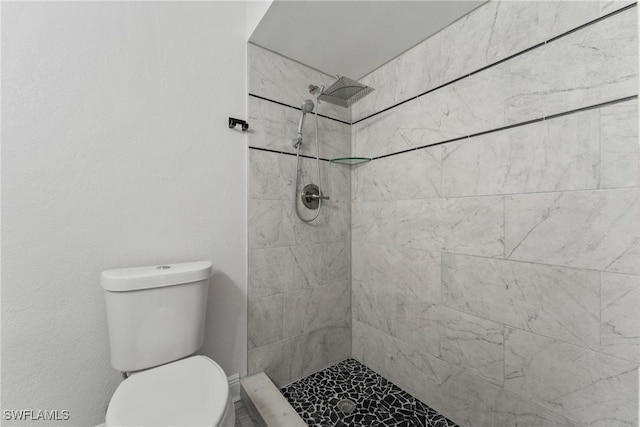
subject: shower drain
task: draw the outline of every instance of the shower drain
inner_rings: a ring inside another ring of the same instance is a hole
[[[349,399],[341,399],[341,400],[337,402],[337,408],[342,412],[347,414],[351,413],[355,410],[356,406],[354,402]]]

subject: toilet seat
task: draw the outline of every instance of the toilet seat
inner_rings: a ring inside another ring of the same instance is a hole
[[[228,417],[230,399],[228,382],[223,369],[212,360],[204,356],[192,356],[181,360],[133,374],[119,385],[110,402],[106,416],[106,426],[219,426]]]

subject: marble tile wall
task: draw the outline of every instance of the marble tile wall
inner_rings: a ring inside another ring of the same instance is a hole
[[[637,84],[634,77],[638,54],[636,35],[636,14],[634,9],[616,15],[461,80],[392,109],[355,124],[353,134],[353,155],[379,156],[421,146],[444,141],[573,110],[621,98],[635,93]]]
[[[361,79],[360,81],[376,89],[373,93],[352,107],[352,120],[357,121],[374,113],[449,82],[558,36],[588,22],[611,13],[635,2],[610,0],[565,2],[559,1],[512,2],[492,0]]]
[[[350,356],[351,348],[351,300],[350,171],[347,166],[320,161],[322,191],[332,198],[323,205],[319,219],[309,224],[299,221],[294,210],[294,198],[296,159],[291,141],[296,135],[300,111],[282,104],[297,106],[311,96],[305,92],[308,84],[330,83],[330,77],[254,45],[249,45],[249,84],[248,115],[250,125],[248,159],[248,223],[249,259],[248,374],[264,371],[280,387]],[[330,158],[348,155],[350,151],[350,125],[339,121],[320,117],[318,125],[321,158]],[[315,116],[308,115],[305,122],[302,155],[315,156]],[[315,159],[301,158],[300,188],[308,183],[317,183]],[[351,111],[322,104],[319,113],[349,121]],[[309,218],[314,212],[299,204],[302,215]]]
[[[529,51],[352,125],[352,153],[371,157],[393,154],[352,168],[351,186],[352,312],[352,356],[401,386],[462,426],[638,426],[638,370],[640,362],[640,210],[638,124],[637,7],[630,7]],[[352,108],[355,121],[630,5],[626,2],[497,2],[491,1],[363,79],[377,90]],[[554,117],[476,136],[466,136],[549,116]],[[396,154],[404,150],[461,137],[458,141]]]
[[[316,70],[290,59],[253,44],[248,44],[248,93],[280,102],[292,106],[299,107],[305,99],[314,99],[309,93],[308,86],[311,84],[328,87],[335,81],[335,77]],[[351,119],[351,110],[323,102],[318,113],[350,123]]]

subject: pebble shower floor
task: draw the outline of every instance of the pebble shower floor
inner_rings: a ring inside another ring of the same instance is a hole
[[[281,389],[284,396],[307,424],[313,427],[333,427],[388,426],[411,427],[459,427],[459,426],[354,359],[348,359],[293,383]],[[355,410],[349,414],[338,410],[338,402],[346,398],[355,402]]]

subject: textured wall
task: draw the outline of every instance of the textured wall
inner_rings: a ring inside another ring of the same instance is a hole
[[[332,199],[324,203],[320,217],[312,223],[306,225],[295,215],[293,203],[296,161],[291,140],[295,137],[301,113],[299,107],[305,99],[312,98],[307,89],[308,84],[331,84],[331,77],[254,45],[249,45],[249,116],[252,130],[249,136],[249,204],[248,222],[249,244],[249,312],[248,321],[249,373],[264,371],[280,386],[314,372],[349,356],[351,351],[350,232],[350,171],[348,166],[320,161],[323,192]],[[348,123],[326,118],[319,119],[320,156],[326,159],[350,154],[350,110],[321,103],[319,113],[342,119]],[[315,117],[308,115],[305,121],[303,155],[315,156]],[[302,157],[300,190],[306,183],[317,183],[315,160]],[[314,213],[300,204],[302,216],[309,217]]]
[[[2,409],[69,409],[71,420],[60,425],[90,426],[103,422],[105,408],[121,377],[110,365],[104,304],[98,278],[103,269],[196,260],[212,260],[215,272],[211,289],[204,353],[218,361],[229,375],[246,372],[246,207],[245,135],[226,128],[227,115],[243,117],[246,110],[244,5],[228,3],[75,3],[13,3],[2,4],[2,238]]]
[[[353,356],[411,392],[464,426],[637,426],[640,301],[640,226],[637,107],[637,56],[637,10],[636,6],[555,39],[553,38],[625,6],[614,2],[490,2],[363,79],[377,90],[352,108],[353,153],[372,157],[393,154],[354,168],[352,175],[352,286]],[[368,116],[427,91],[432,91],[374,116]]]

